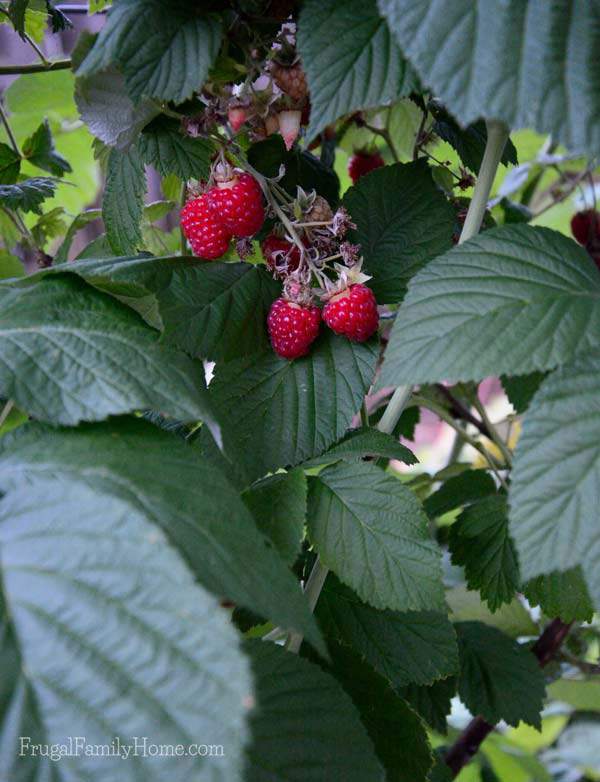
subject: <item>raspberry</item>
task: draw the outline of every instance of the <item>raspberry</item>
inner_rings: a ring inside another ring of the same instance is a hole
[[[323,309],[322,316],[324,321],[335,333],[347,336],[351,341],[363,342],[373,335],[378,327],[379,318],[375,296],[369,288],[362,284],[356,283],[330,299]]]
[[[306,222],[327,222],[333,220],[333,212],[328,202],[321,196],[317,195],[315,198],[312,206],[306,214]]]
[[[247,111],[245,107],[241,106],[231,106],[228,110],[228,120],[235,134],[237,133],[247,120]]]
[[[283,139],[287,152],[291,149],[300,131],[301,111],[295,110],[285,110],[279,112],[277,116],[278,122],[279,132]]]
[[[590,243],[594,243],[594,240],[600,239],[600,215],[594,210],[590,209],[574,214],[571,220],[571,231],[576,240],[582,245],[586,246]]]
[[[297,246],[273,234],[269,234],[262,243],[261,247],[266,264],[271,270],[276,273],[284,271],[288,273],[295,271],[298,267],[300,260],[300,252]]]
[[[307,354],[311,343],[317,338],[321,317],[321,312],[319,308],[313,305],[303,306],[287,300],[282,297],[273,302],[268,317],[267,325],[273,349],[281,358],[294,359]]]
[[[210,205],[226,229],[236,237],[250,237],[259,231],[263,224],[265,215],[262,199],[262,192],[256,178],[245,172],[239,174],[235,174],[233,178],[224,182],[220,182],[211,188],[207,194]]]
[[[184,233],[190,244],[195,255],[210,260],[218,258],[224,255],[228,249],[231,238],[231,235],[222,225],[211,208],[206,193],[196,198],[188,201],[181,211],[181,225]]]
[[[299,104],[304,101],[308,94],[308,90],[305,75],[302,67],[299,62],[293,65],[288,66],[273,62],[271,65],[271,74],[275,82],[280,89],[295,102]]]
[[[369,172],[385,165],[384,160],[378,152],[372,153],[360,151],[354,153],[350,159],[348,167],[348,172],[354,185],[361,177]]]

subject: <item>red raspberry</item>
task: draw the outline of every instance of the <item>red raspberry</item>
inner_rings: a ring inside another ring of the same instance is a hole
[[[379,318],[375,296],[369,288],[362,284],[356,283],[340,293],[332,297],[323,309],[322,316],[324,321],[335,333],[347,336],[351,341],[363,342],[373,335],[378,327]]]
[[[266,264],[273,272],[278,272],[284,270],[289,273],[297,270],[300,260],[300,252],[298,247],[284,239],[279,237],[274,234],[269,234],[262,243],[261,247]]]
[[[195,255],[210,260],[221,257],[227,252],[231,238],[231,234],[222,225],[211,208],[206,193],[196,198],[188,201],[181,211],[180,219],[183,232],[190,244]]]
[[[360,151],[354,153],[350,159],[348,167],[348,172],[354,184],[364,175],[386,164],[379,153],[371,153]]]
[[[259,231],[263,224],[265,215],[262,199],[262,191],[256,179],[248,173],[237,174],[230,180],[219,183],[211,188],[207,195],[211,206],[226,229],[237,237],[250,237]]]
[[[574,214],[571,220],[571,230],[573,235],[578,242],[585,246],[600,238],[600,214],[594,210],[590,209]]]
[[[282,298],[280,298],[273,302],[269,313],[267,322],[269,334],[274,351],[282,358],[293,359],[306,355],[309,351],[309,347],[318,335],[321,317],[321,310],[315,305],[303,306]]]

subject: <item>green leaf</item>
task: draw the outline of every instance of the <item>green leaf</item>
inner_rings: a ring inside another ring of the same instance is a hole
[[[0,205],[14,210],[19,209],[25,212],[33,212],[37,214],[41,214],[40,206],[45,199],[53,196],[56,188],[56,183],[54,179],[43,177],[35,177],[21,181],[17,184],[0,185]]]
[[[190,571],[151,516],[122,497],[105,495],[101,498],[86,483],[59,483],[39,474],[22,491],[12,491],[0,502],[0,525],[2,596],[0,600],[0,658],[3,664],[3,695],[0,699],[1,739],[4,748],[2,768],[5,779],[55,779],[47,758],[19,758],[20,736],[32,736],[30,743],[63,744],[72,736],[85,736],[88,744],[111,744],[116,737],[130,745],[133,735],[147,735],[159,744],[188,745],[196,740],[226,747],[221,756],[149,757],[125,764],[121,757],[86,757],[83,753],[67,760],[70,775],[97,782],[114,775],[124,782],[167,777],[175,781],[225,775],[238,781],[248,729],[247,700],[253,689],[249,668],[233,629],[215,599],[196,584]]]
[[[22,150],[23,156],[33,165],[47,171],[57,177],[62,177],[64,173],[73,171],[67,160],[57,152],[47,119],[44,120],[33,134],[23,142]]]
[[[217,410],[223,413],[225,427],[223,431],[225,450],[247,476],[249,482],[278,468],[297,465],[322,452],[345,433],[373,379],[378,352],[375,341],[357,344],[325,331],[313,345],[310,355],[293,361],[282,360],[271,351],[218,365],[210,385],[209,393]]]
[[[272,540],[282,559],[292,565],[299,553],[303,536],[306,517],[307,489],[306,477],[301,469],[296,469],[286,473],[270,476],[255,484],[243,493],[242,498],[246,506],[252,514],[259,530]]]
[[[56,33],[64,31],[73,27],[73,25],[69,18],[63,13],[61,9],[56,7],[50,0],[46,0],[46,8],[50,19],[51,29],[53,33]]]
[[[329,568],[363,600],[376,608],[389,608],[400,611],[421,610],[445,610],[439,548],[430,538],[426,517],[414,493],[398,480],[372,464],[363,462],[358,464],[340,464],[327,468],[309,482],[308,524],[309,536],[324,565]]]
[[[450,144],[458,154],[463,164],[474,173],[478,175],[487,141],[487,129],[484,121],[480,120],[462,129],[452,115],[441,106],[430,103],[429,108],[435,119],[431,130],[442,139]],[[518,163],[516,148],[509,137],[502,153],[501,161],[505,166]]]
[[[110,12],[94,46],[78,70],[78,74],[86,76],[105,69],[113,63],[123,71],[128,93],[136,101],[143,96],[181,103],[202,86],[221,45],[222,28],[220,20],[214,15],[200,15],[195,3],[179,2],[171,4],[166,12],[162,0],[121,0]]]
[[[0,280],[13,278],[16,277],[21,277],[25,275],[25,270],[21,261],[16,257],[0,249]]]
[[[455,216],[454,210],[434,183],[427,162],[421,161],[382,167],[364,177],[346,193],[343,201],[358,229],[349,233],[349,240],[360,244],[364,259],[364,271],[374,276],[369,282],[379,303],[393,303],[403,299],[408,281],[429,260],[451,248]]]
[[[16,183],[20,169],[20,163],[21,159],[19,154],[13,150],[13,148],[4,143],[0,143],[0,185],[10,185]]]
[[[15,29],[21,36],[23,39],[25,31],[25,17],[28,5],[31,0],[10,0],[8,10],[9,15]]]
[[[395,689],[413,683],[425,685],[458,672],[458,651],[454,629],[445,615],[429,611],[393,612],[389,610],[379,611],[360,601],[356,594],[339,582],[333,574],[329,574],[317,606],[316,615],[325,636],[353,648],[373,669],[386,678]]]
[[[459,643],[461,666],[459,681],[459,695],[472,714],[479,714],[492,725],[502,720],[515,727],[521,720],[539,729],[541,725],[540,714],[545,693],[544,677],[537,660],[530,650],[514,641],[495,628],[478,622],[462,622],[455,625]]]
[[[527,225],[514,225],[488,230],[432,261],[413,278],[393,328],[383,367],[381,385],[397,385],[439,381],[468,381],[503,373],[522,374],[536,370],[546,370],[600,345],[600,274],[584,249],[568,238],[551,230]]]
[[[360,720],[355,706],[335,678],[304,658],[288,653],[277,645],[254,640],[245,642],[244,647],[249,656],[254,678],[257,704],[249,716],[252,740],[246,751],[245,782],[283,782],[289,780],[308,782],[329,779],[338,779],[347,782],[362,782],[382,779],[383,771],[374,753],[372,744]]]
[[[168,343],[177,345],[191,354],[213,359],[227,361],[269,348],[267,331],[265,325],[268,312],[273,301],[279,295],[280,287],[264,269],[244,263],[193,262],[187,259],[174,273],[171,285],[157,294],[161,316],[164,326],[164,339]]]
[[[477,621],[496,628],[513,638],[538,635],[539,627],[532,619],[529,612],[517,597],[509,605],[505,604],[493,613],[482,600],[478,592],[468,590],[466,585],[461,584],[446,591],[445,597],[450,610],[450,619],[455,622],[472,621]]]
[[[600,501],[600,396],[598,385],[600,358],[597,353],[573,361],[551,374],[541,385],[530,406],[516,451],[510,494],[510,531],[515,541],[524,580],[542,574],[567,570],[580,564],[593,602],[600,608],[600,571],[596,565],[600,556],[600,528],[597,523],[597,512]],[[590,317],[586,328],[595,328]]]
[[[349,0],[342,4],[333,0],[308,0],[303,5],[298,24],[298,48],[306,74],[311,99],[311,116],[307,137],[312,138],[327,125],[344,115],[360,110],[382,105],[409,94],[416,84],[412,70],[402,56],[376,6],[375,0]]]
[[[553,618],[558,617],[564,622],[582,621],[591,622],[594,611],[581,569],[577,567],[563,572],[556,572],[536,577],[528,582],[524,587],[524,593],[531,605],[539,605],[546,616]]]
[[[455,677],[449,677],[445,679],[439,680],[428,686],[411,685],[400,689],[399,693],[426,722],[433,730],[445,736],[448,729],[446,719],[451,710],[451,701],[457,690],[457,681]]]
[[[547,688],[547,692],[548,698],[566,703],[578,710],[600,712],[600,677],[595,677],[584,680],[564,679],[560,679],[549,684]]]
[[[156,116],[160,110],[156,103],[150,100],[142,100],[134,104],[126,91],[123,76],[113,67],[99,73],[77,79],[76,83],[75,100],[82,120],[89,128],[92,134],[108,145],[125,151],[138,137],[142,128]]]
[[[295,579],[267,539],[261,535],[236,491],[223,475],[202,459],[198,452],[179,438],[139,419],[121,418],[104,423],[59,430],[39,424],[29,424],[0,439],[0,490],[25,490],[31,481],[43,478],[55,481],[58,490],[70,485],[87,487],[93,495],[88,504],[79,506],[79,511],[103,513],[107,504],[119,501],[161,528],[192,569],[199,582],[213,593],[250,609],[280,625],[300,632],[318,649],[325,650],[315,621]]]
[[[126,153],[114,148],[110,152],[105,190],[102,205],[102,213],[108,240],[114,252],[121,255],[134,254],[142,242],[140,226],[144,196],[146,189],[146,178],[143,164],[136,149],[131,147]]]
[[[365,427],[350,431],[343,439],[321,455],[302,464],[304,468],[326,464],[342,460],[350,462],[360,461],[366,457],[381,457],[397,460],[409,465],[417,464],[418,460],[412,451],[398,442],[397,438],[371,427]]]
[[[492,612],[503,604],[511,602],[520,586],[519,570],[514,545],[508,534],[508,510],[506,496],[498,494],[486,497],[471,505],[464,511],[450,529],[449,548],[452,555],[452,563],[464,567],[469,589],[478,590]]]
[[[286,171],[279,183],[292,197],[296,197],[298,185],[307,191],[314,189],[334,207],[338,202],[340,183],[336,173],[308,151],[302,150],[296,145],[288,152],[280,135],[274,135],[267,139],[252,145],[248,152],[248,159],[252,166],[265,176],[271,178],[279,176],[281,165]]]
[[[73,425],[82,420],[100,420],[110,415],[150,407],[186,421],[205,419],[218,434],[204,382],[203,366],[178,351],[158,344],[158,334],[145,325],[137,315],[109,297],[91,288],[73,276],[56,276],[32,284],[30,277],[0,285],[0,396],[11,399],[33,416],[42,420]]]
[[[93,221],[101,218],[101,210],[97,209],[90,209],[77,215],[73,220],[66,231],[63,239],[54,256],[53,266],[65,263],[68,259],[68,255],[74,238],[77,232]],[[72,271],[72,267],[69,267],[69,271]]]
[[[45,248],[49,241],[64,233],[66,229],[66,225],[64,219],[65,211],[61,206],[53,208],[49,211],[42,214],[31,228],[31,233],[37,247],[41,248]]]
[[[516,376],[509,376],[503,375],[501,378],[502,386],[509,400],[517,414],[523,414],[528,408],[530,403],[547,373],[538,371],[526,375]]]
[[[413,711],[383,678],[369,668],[356,654],[346,647],[335,644],[330,649],[335,674],[351,697],[360,714],[361,719],[374,745],[376,754],[386,770],[386,780],[397,782],[425,782],[432,760],[431,750],[424,725]]]
[[[600,153],[600,128],[597,122],[600,88],[596,57],[600,42],[599,11],[595,3],[549,3],[539,0],[527,3],[492,0],[456,0],[450,5],[444,0],[379,0],[379,5],[399,45],[416,69],[420,77],[464,125],[483,117],[501,120],[514,129],[526,127],[551,136],[571,149],[594,154]]]
[[[143,161],[147,164],[152,166],[163,176],[170,174],[176,174],[180,179],[187,180],[193,178],[200,180],[207,180],[210,172],[211,158],[214,151],[213,146],[209,140],[200,138],[193,138],[183,134],[180,122],[162,115],[145,127],[138,144],[138,148]]]
[[[431,518],[439,517],[455,509],[469,504],[481,498],[496,494],[497,489],[493,477],[484,469],[468,469],[458,475],[452,477],[445,481],[438,490],[425,499],[423,506],[427,514]]]

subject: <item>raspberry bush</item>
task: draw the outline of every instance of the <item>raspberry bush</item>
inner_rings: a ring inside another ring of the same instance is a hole
[[[0,781],[330,782],[579,781],[598,779],[599,646],[600,568],[600,211],[597,206],[600,12],[595,2],[470,0],[340,0],[196,2],[189,0],[95,0],[87,6],[32,0],[0,0]]]

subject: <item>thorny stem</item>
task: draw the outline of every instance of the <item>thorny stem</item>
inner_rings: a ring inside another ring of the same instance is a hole
[[[367,124],[363,126],[368,130],[376,135],[380,136],[386,143],[394,160],[396,163],[400,161],[400,159],[388,129],[387,128],[383,129]]]
[[[480,716],[476,716],[469,724],[446,754],[445,763],[450,768],[453,778],[457,776],[462,769],[472,759],[487,736],[493,731],[494,727]],[[554,619],[544,630],[530,650],[537,658],[541,668],[551,661],[563,642],[573,623],[567,624],[558,619]]]
[[[322,564],[321,560],[317,557],[305,586],[304,592],[308,601],[310,611],[313,612],[326,579],[329,569]],[[298,653],[303,639],[303,635],[296,633],[291,633],[286,642],[285,648],[292,653]]]
[[[574,179],[572,181],[569,187],[560,194],[560,196],[553,198],[550,202],[533,214],[532,218],[536,218],[543,214],[551,208],[564,201],[578,188],[582,181],[590,175],[594,169],[594,165],[590,165]]]

